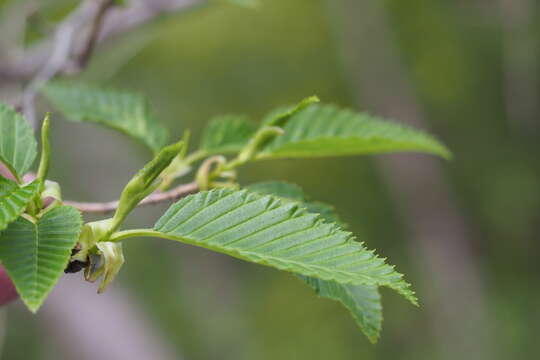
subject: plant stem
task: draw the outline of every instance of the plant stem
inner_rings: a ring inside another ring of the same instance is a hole
[[[168,237],[167,235],[151,229],[135,229],[131,230],[120,231],[115,233],[110,237],[108,241],[115,242],[123,240],[134,237],[151,237],[166,238],[174,239],[174,237]]]

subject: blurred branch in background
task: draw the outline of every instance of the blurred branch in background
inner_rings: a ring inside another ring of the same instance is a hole
[[[538,1],[528,0],[499,0],[500,8],[500,20],[502,28],[504,92],[506,114],[510,129],[517,131],[520,135],[533,133],[538,127],[538,120],[537,115],[540,111],[538,101],[540,94],[538,63],[540,59],[538,52],[539,48],[533,29],[535,17],[535,9],[538,5]]]
[[[430,314],[431,326],[438,341],[442,358],[449,355],[451,359],[463,356],[472,356],[476,359],[486,358],[487,328],[485,322],[483,291],[480,284],[478,269],[471,252],[470,231],[455,202],[439,160],[430,158],[410,156],[406,159],[390,156],[380,160],[381,169],[394,192],[403,217],[410,233],[411,254],[420,254],[414,257],[414,262],[420,269],[419,273],[423,276],[423,290],[419,294]],[[340,32],[341,41],[347,62],[345,70],[353,90],[357,92],[359,101],[367,111],[402,120],[415,127],[427,128],[425,117],[399,58],[399,51],[384,3],[377,1],[346,0],[338,6],[332,5],[337,12],[336,18],[342,21]]]
[[[2,48],[2,53],[8,54],[0,67],[0,78],[4,81],[24,82],[31,79],[22,97],[22,110],[33,125],[36,126],[34,104],[37,89],[57,74],[74,73],[81,71],[88,62],[95,46],[109,37],[123,33],[152,21],[159,17],[205,3],[204,0],[133,0],[125,7],[114,6],[114,0],[88,0],[82,2],[58,27],[53,35],[25,50],[21,44],[13,48]],[[28,16],[29,12],[26,8],[13,7],[12,11],[23,17]],[[16,38],[24,38],[23,35]]]

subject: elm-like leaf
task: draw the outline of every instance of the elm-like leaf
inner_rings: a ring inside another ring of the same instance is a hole
[[[36,312],[50,292],[63,273],[70,258],[72,250],[76,244],[82,224],[81,215],[75,208],[67,206],[59,206],[45,213],[36,223],[22,216],[8,225],[7,229],[0,233],[0,260],[13,282],[20,296],[26,305],[32,312]]]
[[[107,126],[126,134],[143,143],[156,153],[167,143],[167,131],[153,117],[145,98],[139,94],[130,92],[96,87],[89,85],[80,85],[63,82],[51,82],[44,87],[42,91],[55,107],[62,111],[68,120],[79,122],[92,122]]]
[[[398,152],[421,152],[437,155],[447,159],[451,157],[449,150],[435,138],[425,132],[365,114],[342,109],[332,105],[312,105],[292,115],[283,127],[285,134],[277,137],[258,154],[257,159],[286,158],[315,158],[319,157],[376,154]]]
[[[409,286],[395,270],[363,245],[355,240],[351,233],[341,230],[338,225],[325,222],[318,214],[309,213],[294,203],[282,203],[278,198],[271,196],[264,196],[244,190],[218,189],[191,195],[175,203],[158,221],[150,235],[171,239],[223,253],[244,260],[307,276],[329,281],[335,281],[342,284],[384,286],[394,289],[416,305],[416,299]]]
[[[343,284],[333,281],[329,281],[303,276],[298,277],[314,289],[319,296],[331,299],[339,302],[345,306],[351,313],[353,317],[362,331],[368,338],[373,343],[377,342],[382,326],[382,311],[381,298],[377,286],[371,285],[357,285]],[[307,201],[306,197],[302,189],[298,185],[282,182],[265,182],[250,185],[248,189],[264,194],[272,194],[281,198],[291,201],[299,202],[303,205],[311,212],[318,212],[326,221],[331,222],[342,223],[332,207],[323,203]]]

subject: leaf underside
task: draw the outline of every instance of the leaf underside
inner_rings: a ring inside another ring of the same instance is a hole
[[[340,302],[349,310],[362,331],[372,343],[376,343],[382,328],[382,311],[381,298],[377,286],[371,285],[359,285],[341,284],[333,281],[329,281],[308,277],[300,276],[300,278],[313,288],[319,296],[331,299]]]
[[[395,270],[353,238],[351,234],[340,230],[337,225],[325,223],[318,214],[310,214],[293,203],[281,203],[277,198],[249,192],[219,189],[188,196],[174,204],[156,224],[154,230],[163,237],[206,248],[252,262],[311,277],[347,284],[375,285],[386,286],[396,290],[416,305],[416,299],[409,286]]]
[[[256,127],[251,123],[245,117],[233,115],[228,115],[215,118],[209,124],[204,132],[200,147],[209,154],[227,154],[241,151],[256,131]]]
[[[16,183],[0,176],[0,231],[4,230],[8,225],[10,223],[17,219],[25,210],[30,202],[36,194],[39,188],[38,182],[33,182],[27,185],[21,187]]]
[[[305,276],[298,276],[301,279],[314,289],[319,296],[328,298],[342,303],[351,313],[353,317],[362,331],[368,338],[373,343],[377,342],[382,326],[382,311],[381,298],[377,286],[369,285],[357,285],[343,284],[333,281],[327,281]],[[248,189],[264,194],[272,194],[283,199],[300,202],[311,212],[318,212],[326,221],[341,223],[338,216],[332,207],[326,204],[315,202],[307,202],[302,189],[298,186],[293,184],[282,182],[265,182],[250,185]]]
[[[34,137],[33,130],[24,118],[13,109],[0,103],[0,161],[4,163],[15,175],[21,177],[29,170],[33,163],[37,154],[37,143]]]
[[[107,126],[124,133],[143,143],[156,153],[167,143],[167,131],[153,118],[146,101],[141,95],[135,93],[99,88],[87,85],[77,85],[60,82],[52,82],[43,88],[44,94],[58,109],[62,111],[69,120],[79,122],[92,122]]]
[[[332,105],[312,105],[296,114],[284,125],[285,134],[277,137],[259,154],[259,158],[285,158],[357,155],[409,151],[430,153],[446,158],[451,158],[450,153],[447,148],[431,136],[421,131],[377,118],[364,113],[356,113],[348,110],[344,110]]]
[[[77,241],[82,222],[80,214],[75,208],[67,206],[60,206],[49,211],[35,224],[23,217],[20,217],[9,225],[7,229],[0,233],[0,259],[13,282],[20,296],[29,309],[35,313],[61,276],[71,256],[71,252]]]

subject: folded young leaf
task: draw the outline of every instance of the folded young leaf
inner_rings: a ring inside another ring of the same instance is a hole
[[[67,206],[59,206],[47,212],[35,224],[24,217],[20,217],[9,225],[0,235],[0,259],[2,263],[16,287],[17,291],[24,302],[32,312],[36,312],[63,273],[70,258],[71,252],[77,241],[82,223],[80,213],[74,208]]]
[[[282,203],[276,197],[264,196],[246,191],[219,189],[188,196],[174,204],[156,224],[153,232],[147,234],[179,241],[227,254],[244,260],[319,279],[334,281],[344,284],[387,286],[397,291],[416,305],[416,299],[409,286],[395,270],[353,238],[352,234],[341,230],[336,224],[325,223],[318,214],[310,214],[294,203]]]
[[[4,230],[8,225],[10,223],[14,221],[23,213],[38,191],[39,187],[39,182],[33,182],[24,186],[20,186],[16,183],[0,176],[0,231]]]
[[[349,310],[362,331],[372,343],[376,343],[382,328],[382,311],[381,298],[377,286],[371,285],[361,285],[341,284],[334,281],[327,281],[310,277],[300,276],[300,278],[313,288],[319,296],[324,297],[340,302]]]
[[[343,284],[333,281],[327,281],[310,277],[302,276],[298,277],[304,281],[313,288],[319,296],[328,298],[342,303],[350,312],[362,331],[368,338],[373,343],[377,342],[382,326],[382,311],[381,298],[377,286]],[[331,206],[321,203],[315,202],[308,202],[301,188],[296,185],[283,182],[267,182],[250,185],[248,189],[264,194],[273,194],[281,198],[299,202],[303,205],[311,212],[319,212],[321,216],[327,221],[340,223],[339,218]]]
[[[256,127],[243,116],[228,115],[213,119],[206,128],[202,139],[200,148],[210,154],[223,154],[236,153],[242,150],[256,131]]]
[[[167,143],[167,131],[153,118],[146,101],[141,95],[129,92],[105,89],[87,85],[78,85],[61,82],[51,82],[43,88],[43,93],[58,109],[62,111],[69,120],[80,122],[93,122],[107,126],[124,133],[143,143],[156,153]]]
[[[365,113],[357,113],[330,105],[311,105],[292,116],[284,126],[285,134],[277,137],[262,150],[258,157],[259,159],[274,158],[320,157],[371,154],[412,151],[430,153],[446,158],[452,157],[449,150],[434,138],[426,133],[407,127],[371,116]]]
[[[37,143],[34,137],[33,130],[25,119],[13,109],[5,105],[0,103],[0,162],[4,163],[9,170],[18,178],[22,178],[31,167],[37,154]]]

